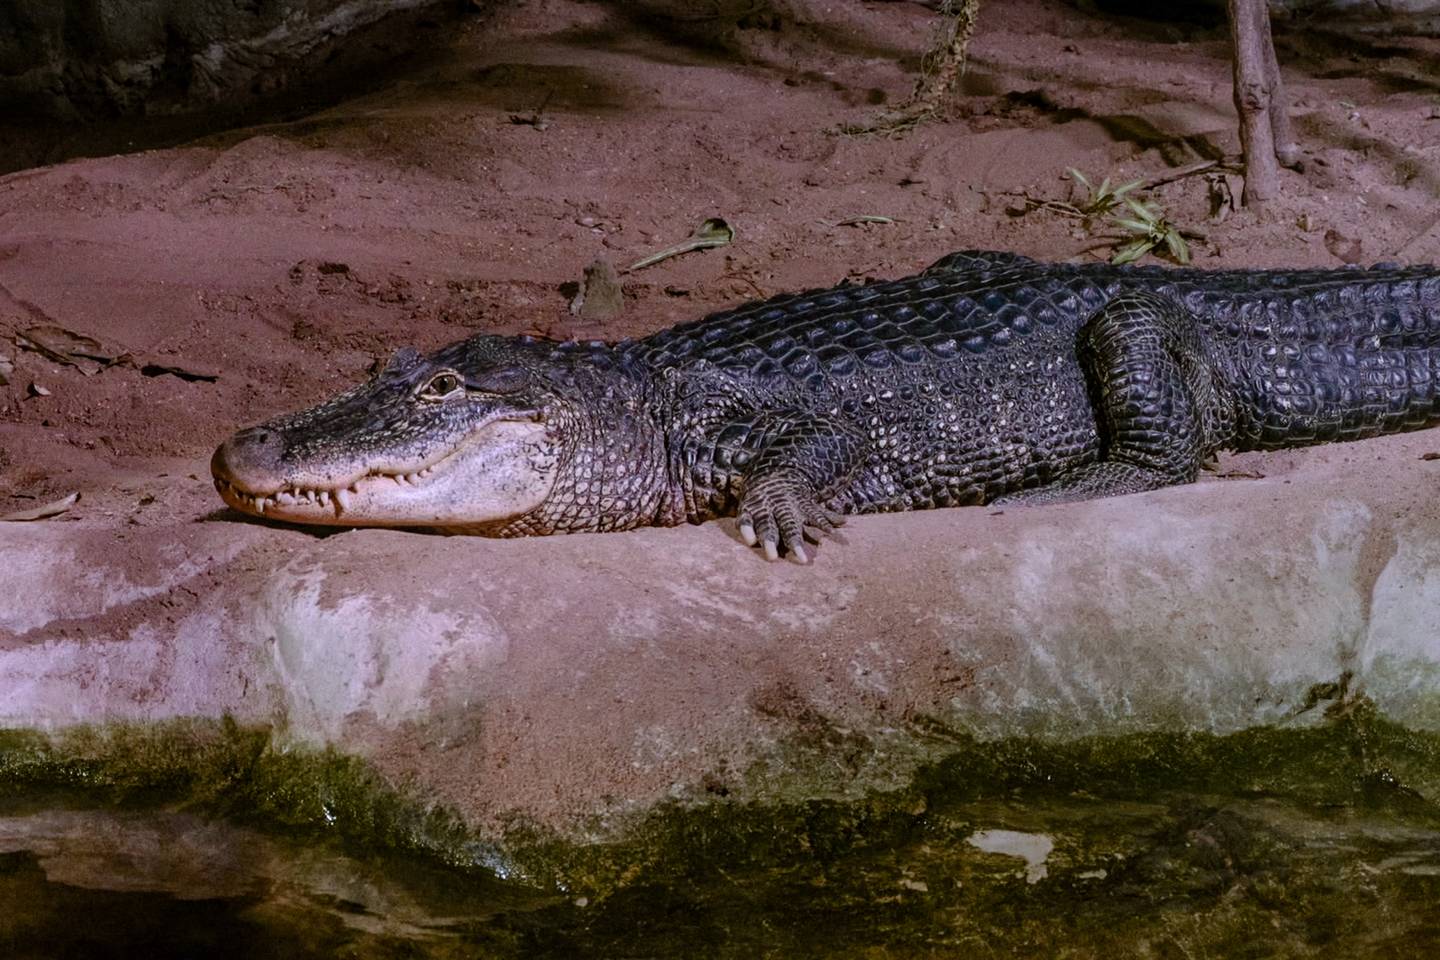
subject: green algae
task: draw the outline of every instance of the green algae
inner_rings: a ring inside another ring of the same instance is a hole
[[[354,848],[410,853],[463,869],[478,868],[504,874],[510,869],[493,846],[474,837],[453,811],[426,801],[417,791],[395,787],[363,760],[331,750],[291,749],[273,739],[269,728],[244,728],[228,720],[184,719],[149,725],[135,724],[75,727],[51,736],[31,731],[0,730],[0,799],[59,792],[101,804],[126,808],[167,806],[313,838],[332,838]]]
[[[55,738],[20,732],[0,733],[0,799],[64,788],[113,805],[165,804],[365,849],[385,850],[459,868],[456,883],[480,870],[521,878],[552,892],[519,907],[456,920],[451,937],[394,955],[448,957],[1120,957],[1410,957],[1440,946],[1440,734],[1408,730],[1378,715],[1367,701],[1340,698],[1319,722],[1303,728],[1258,728],[1231,734],[1153,733],[1057,742],[1023,738],[985,742],[926,723],[925,736],[945,743],[942,757],[919,767],[902,787],[842,797],[763,800],[718,785],[691,801],[660,804],[602,843],[582,843],[518,824],[496,836],[477,837],[454,815],[386,782],[362,761],[332,753],[284,750],[265,731],[201,722],[69,732]],[[1004,842],[976,845],[982,837],[1018,838],[1007,855]]]

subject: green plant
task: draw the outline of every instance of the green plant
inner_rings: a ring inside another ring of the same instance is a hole
[[[1109,178],[1105,177],[1099,185],[1095,185],[1076,168],[1070,167],[1067,171],[1071,179],[1079,183],[1086,191],[1087,195],[1083,201],[1069,204],[1074,210],[1087,220],[1099,219],[1112,213],[1119,205],[1126,194],[1140,186],[1144,181],[1139,179],[1113,187]]]
[[[1114,222],[1123,229],[1128,237],[1118,249],[1112,259],[1112,263],[1119,264],[1134,262],[1149,252],[1163,245],[1174,260],[1182,264],[1188,264],[1190,260],[1188,245],[1181,234],[1179,228],[1169,222],[1161,208],[1153,202],[1142,202],[1127,197],[1125,202],[1133,213],[1133,217],[1115,217]]]

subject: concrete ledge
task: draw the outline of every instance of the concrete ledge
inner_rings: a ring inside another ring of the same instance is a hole
[[[835,796],[900,780],[918,761],[944,751],[944,731],[1060,738],[1150,730],[1230,731],[1252,725],[1310,722],[1316,686],[1346,677],[1392,719],[1416,728],[1440,730],[1440,514],[1433,494],[1440,465],[1420,461],[1435,440],[1421,434],[1244,461],[1267,478],[1209,482],[1136,497],[1041,509],[970,509],[855,519],[812,567],[763,563],[731,537],[729,525],[508,542],[357,530],[327,537],[222,518],[128,534],[82,522],[0,526],[0,726],[59,728],[68,724],[230,713],[243,722],[274,722],[296,743],[338,745],[418,783],[481,824],[517,813],[562,830],[671,796],[778,791]]]

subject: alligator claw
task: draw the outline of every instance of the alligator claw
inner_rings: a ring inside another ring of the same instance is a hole
[[[832,536],[836,527],[844,522],[843,516],[816,503],[809,491],[809,484],[795,475],[781,473],[769,475],[755,482],[744,494],[737,520],[740,537],[747,546],[760,546],[768,562],[778,560],[782,552],[798,563],[809,564],[813,559],[813,552],[805,546],[806,539],[817,544],[822,536]]]

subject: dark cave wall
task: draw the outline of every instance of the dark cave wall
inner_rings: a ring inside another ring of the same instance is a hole
[[[1390,17],[1403,18],[1440,13],[1440,0],[1268,0],[1273,15],[1278,18],[1307,18],[1331,14],[1358,15],[1373,19]],[[1072,0],[1081,9],[1088,7],[1105,12],[1156,19],[1223,21],[1226,15],[1226,0],[1172,0],[1168,3],[1157,3],[1153,0]]]
[[[424,19],[457,15],[461,6],[456,0],[0,0],[0,108],[9,113],[63,120],[171,114],[246,106],[299,83],[325,80],[327,74],[392,59],[424,40],[424,34],[411,28]]]

